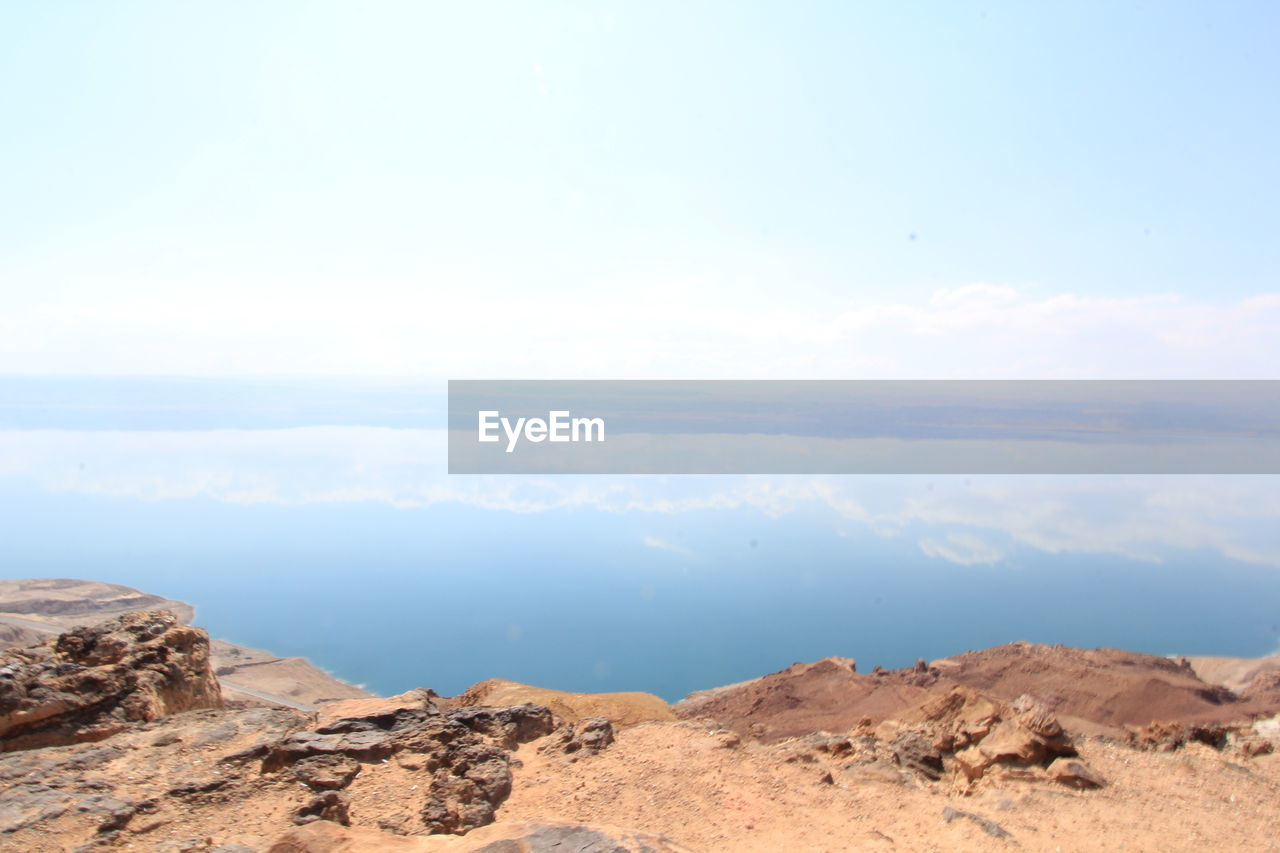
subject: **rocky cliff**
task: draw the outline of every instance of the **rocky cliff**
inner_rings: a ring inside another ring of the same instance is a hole
[[[0,650],[36,645],[60,632],[82,626],[91,626],[123,614],[143,610],[166,610],[174,614],[180,625],[192,623],[196,610],[190,605],[121,585],[86,580],[37,578],[33,579],[0,580]],[[211,644],[210,653],[215,672],[222,684],[224,699],[229,705],[241,707],[288,707],[307,711],[324,702],[369,696],[369,692],[334,677],[301,658],[281,658],[266,652],[215,639]]]
[[[222,707],[222,694],[210,663],[208,636],[204,630],[178,624],[177,616],[167,611],[141,611],[124,615],[95,626],[75,629],[37,647],[0,653],[0,751],[10,751],[104,739],[124,730],[132,723],[153,721],[177,712]]]

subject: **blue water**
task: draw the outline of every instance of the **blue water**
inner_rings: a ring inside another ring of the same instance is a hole
[[[198,621],[218,637],[282,654],[305,656],[339,676],[384,694],[424,685],[450,695],[485,677],[501,677],[569,690],[647,690],[673,700],[693,690],[757,676],[795,662],[833,654],[857,657],[862,666],[894,666],[1019,639],[1084,646],[1110,645],[1155,653],[1263,654],[1276,646],[1280,572],[1195,552],[1155,565],[1116,558],[1021,553],[1017,566],[958,566],[921,555],[910,537],[836,536],[829,515],[818,510],[770,520],[748,511],[708,510],[662,520],[570,511],[522,514],[455,506],[404,510],[371,503],[312,506],[233,505],[206,499],[156,501],[88,496],[14,494],[3,493],[7,532],[0,548],[6,577],[70,576],[121,583],[198,605]],[[641,545],[640,528],[676,535],[700,556],[698,564]]]
[[[441,436],[405,426],[437,405],[391,390],[333,392],[314,386],[261,396],[230,385],[205,398],[199,385],[126,386],[123,393],[29,382],[0,388],[0,577],[78,577],[124,584],[196,605],[197,621],[217,637],[280,654],[304,656],[342,678],[383,694],[423,685],[449,695],[491,676],[577,691],[646,690],[674,701],[691,691],[761,675],[798,661],[839,654],[890,667],[1016,640],[1185,654],[1260,655],[1275,651],[1280,635],[1280,478],[458,478],[444,474]],[[346,413],[343,426],[297,430],[327,421],[335,405]]]

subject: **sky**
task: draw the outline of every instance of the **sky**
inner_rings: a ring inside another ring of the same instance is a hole
[[[343,2],[264,0],[197,2],[0,2],[0,427],[0,501],[19,524],[0,545],[12,573],[95,576],[197,601],[216,634],[277,622],[251,611],[226,570],[320,596],[298,613],[349,611],[346,584],[295,584],[299,572],[437,572],[474,597],[474,577],[523,577],[533,562],[593,619],[600,601],[632,602],[590,583],[625,568],[662,602],[664,575],[707,581],[707,604],[731,622],[775,603],[738,582],[792,577],[802,599],[811,563],[857,594],[912,581],[916,562],[980,599],[988,589],[1021,589],[1009,619],[974,624],[964,598],[936,604],[958,627],[936,651],[1033,635],[1049,641],[1126,643],[1146,633],[1154,651],[1269,652],[1278,637],[1272,617],[1237,617],[1239,607],[1267,610],[1280,560],[1275,477],[923,478],[472,478],[447,476],[439,398],[446,379],[1280,378],[1280,98],[1280,5],[1269,2],[592,2]],[[358,674],[386,657],[384,642],[353,663],[340,633],[321,623],[295,648],[286,633],[241,638]],[[891,630],[856,638],[797,604],[794,618],[816,627],[809,647],[773,649],[788,661],[848,650],[912,659],[924,650],[875,648]],[[688,676],[695,687],[752,677],[775,662],[753,651],[735,669]],[[458,659],[456,677],[499,674],[550,684],[548,673]],[[1242,578],[1213,608],[1202,608],[1204,573]],[[1064,605],[1044,611],[1045,577]],[[436,401],[404,403],[404,388]],[[523,608],[523,586],[504,587]]]
[[[554,3],[52,2],[0,5],[0,347],[0,373],[30,375],[778,378],[1274,378],[1280,359],[1280,164],[1279,7],[1271,3]]]

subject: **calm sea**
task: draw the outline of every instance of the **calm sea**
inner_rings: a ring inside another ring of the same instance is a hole
[[[1083,646],[1116,646],[1159,654],[1262,655],[1276,650],[1280,627],[1280,477],[925,477],[451,478],[444,473],[443,386],[339,383],[0,379],[0,574],[7,578],[59,576],[121,583],[197,605],[197,621],[215,636],[283,655],[302,655],[340,677],[384,694],[424,685],[448,695],[489,676],[578,691],[646,690],[675,701],[690,691],[753,677],[799,661],[837,654],[891,667],[1018,639]]]

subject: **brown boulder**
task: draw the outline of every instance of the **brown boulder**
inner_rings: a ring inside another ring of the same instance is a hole
[[[208,634],[202,629],[181,625],[169,611],[141,611],[126,614],[99,625],[72,629],[43,646],[0,653],[0,751],[12,751],[104,739],[134,723],[152,721],[180,711],[222,707],[221,690],[210,666]]]
[[[299,781],[316,791],[341,789],[347,787],[361,771],[360,762],[346,755],[320,755],[302,759],[293,765],[294,775]]]
[[[610,721],[602,717],[589,717],[564,725],[556,737],[540,747],[541,751],[553,751],[575,756],[596,754],[614,742],[614,731]]]
[[[1007,765],[1015,767],[1046,766],[1060,756],[1076,756],[1076,750],[1052,713],[1037,705],[1022,705],[1028,709],[1012,718],[1000,721],[973,745],[954,754],[957,765],[970,781],[979,779],[994,765]]]
[[[513,781],[508,753],[494,747],[469,746],[452,756],[452,764],[436,771],[432,780],[429,798],[421,813],[421,818],[430,833],[464,834],[470,830],[494,822],[496,808],[510,796]]]
[[[1047,768],[1047,775],[1053,780],[1071,787],[1082,789],[1102,788],[1106,785],[1105,779],[1085,763],[1076,759],[1061,757],[1053,761]]]
[[[517,745],[549,734],[555,729],[555,723],[551,711],[544,706],[528,703],[505,707],[467,707],[455,708],[446,712],[448,719],[461,724],[472,731],[486,736],[504,748],[511,749]]]
[[[945,694],[929,700],[898,715],[895,719],[901,723],[922,725],[936,733],[934,744],[937,749],[948,751],[960,750],[984,738],[1002,717],[1002,709],[999,703],[984,695],[963,687],[955,687]]]
[[[933,739],[920,732],[908,731],[900,733],[891,746],[894,756],[900,766],[918,773],[931,780],[940,780],[944,767],[941,754],[932,742]]]
[[[327,708],[317,715],[315,729],[294,732],[226,758],[234,762],[260,758],[262,773],[270,774],[290,769],[295,778],[321,794],[298,809],[294,822],[308,822],[316,819],[337,820],[345,814],[342,798],[335,799],[337,792],[351,782],[363,763],[379,763],[394,756],[400,768],[423,773],[427,799],[419,814],[420,826],[430,833],[464,833],[493,822],[496,810],[511,793],[512,781],[510,748],[551,733],[554,721],[548,708],[530,704],[507,707],[466,707],[441,711],[427,692],[412,692],[387,700],[358,700]]]
[[[404,693],[389,697],[378,697],[350,699],[326,703],[320,706],[316,713],[316,729],[323,729],[342,720],[361,719],[373,719],[403,711],[418,711],[433,712],[437,710],[436,700],[437,696],[433,691],[423,688],[415,688]]]
[[[349,808],[348,803],[342,792],[329,790],[318,794],[307,803],[295,811],[293,818],[293,823],[302,825],[317,821],[328,821],[344,825],[350,825]]]

